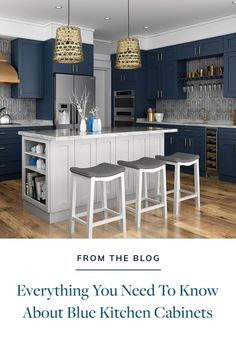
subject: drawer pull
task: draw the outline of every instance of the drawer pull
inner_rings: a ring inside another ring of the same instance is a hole
[[[6,150],[6,147],[0,147],[0,150]]]
[[[188,129],[183,129],[183,131],[188,132],[192,132],[194,130]]]
[[[4,132],[0,132],[0,135],[6,135],[6,133]]]
[[[7,166],[3,165],[0,165],[0,168],[5,168]]]

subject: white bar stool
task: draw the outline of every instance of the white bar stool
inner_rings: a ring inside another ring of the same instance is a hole
[[[88,238],[92,238],[92,232],[94,227],[120,220],[122,220],[122,231],[125,232],[126,230],[126,223],[125,200],[125,189],[124,176],[125,168],[120,166],[115,165],[106,163],[102,163],[96,166],[88,168],[80,168],[74,167],[70,168],[72,175],[71,204],[71,208],[70,231],[72,234],[75,230],[75,223],[76,221],[82,224],[87,225],[87,232]],[[76,214],[76,188],[77,190],[76,181],[77,178],[84,178],[90,181],[90,186],[87,212],[84,212]],[[119,179],[119,188],[118,192],[119,204],[119,213],[107,207],[107,200],[106,183],[116,179]],[[101,209],[94,209],[95,182],[102,182],[103,190],[103,204]],[[93,213],[104,212],[104,219],[93,223]],[[87,216],[87,220],[85,221],[80,217]],[[108,213],[112,214],[113,216],[108,218]]]
[[[126,205],[136,203],[136,207],[134,208],[127,206],[127,209],[135,212],[135,223],[137,228],[141,228],[141,214],[155,209],[162,208],[164,218],[167,218],[167,207],[166,184],[166,169],[165,162],[157,160],[153,158],[146,157],[133,161],[123,161],[121,160],[117,162],[118,164],[126,167],[132,169],[137,170],[137,175],[138,179],[136,189],[136,199],[127,202]],[[147,174],[157,173],[159,176],[159,171],[161,175],[160,178],[161,189],[161,201],[148,197],[147,180]],[[142,186],[144,180],[144,198],[142,198]],[[144,208],[142,208],[142,201],[146,202]],[[148,202],[149,202],[155,205],[148,206]]]
[[[167,191],[167,194],[174,194],[174,198],[167,198],[174,201],[174,214],[179,216],[180,202],[190,199],[195,198],[195,207],[200,209],[200,187],[199,164],[199,156],[197,155],[178,152],[168,156],[164,156],[156,155],[155,159],[163,161],[167,164],[174,166],[174,189]],[[194,189],[195,187],[194,193],[185,189],[181,189],[180,176],[180,172],[181,166],[191,166],[194,165]],[[188,195],[181,197],[181,192]]]

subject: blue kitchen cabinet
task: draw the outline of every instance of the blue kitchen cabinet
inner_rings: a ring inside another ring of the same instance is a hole
[[[236,33],[228,35],[226,35],[224,37],[224,51],[225,53],[228,52],[236,51]]]
[[[32,40],[18,38],[11,42],[11,63],[16,69],[19,75],[20,83],[11,85],[11,98],[39,98],[43,97],[43,42]]]
[[[51,129],[51,126],[46,126],[36,127],[30,126],[32,127],[10,128],[0,128],[0,181],[5,180],[17,179],[21,177],[21,168],[22,164],[21,157],[21,150],[22,152],[21,142],[22,138],[18,134],[19,131],[28,130],[40,130]]]
[[[154,65],[148,66],[148,99],[154,100],[159,99],[182,99],[186,98],[186,93],[183,92],[181,84],[177,77],[182,77],[186,72],[186,62],[182,61],[178,61],[170,61],[164,62]]]
[[[142,70],[142,68],[140,69],[129,69],[131,70],[116,69],[115,64],[116,66],[116,55],[114,54],[111,55],[112,71],[112,79],[113,83],[120,84],[131,83],[135,83],[138,77],[139,70]],[[142,59],[142,66],[145,65],[145,64]]]
[[[225,129],[221,128],[223,129],[219,129],[219,179],[231,182],[236,182],[236,130],[234,129]]]
[[[218,36],[220,37],[215,37],[197,41],[185,43],[178,46],[178,59],[191,59],[210,56],[218,55],[222,55],[224,51],[224,37],[222,36]]]
[[[147,54],[147,63],[148,65],[152,65],[158,63],[168,61],[172,61],[176,59],[177,55],[177,46],[171,46],[167,47],[149,50]]]
[[[236,97],[236,50],[235,52],[231,52],[227,53],[224,54],[224,97]]]
[[[83,43],[83,51],[84,59],[82,63],[76,64],[66,64],[56,63],[53,59],[54,47],[55,42],[54,39],[51,39],[50,42],[52,48],[51,51],[51,60],[53,60],[53,71],[55,73],[69,74],[82,75],[93,76],[93,68],[94,70],[93,64],[94,52],[93,45]]]

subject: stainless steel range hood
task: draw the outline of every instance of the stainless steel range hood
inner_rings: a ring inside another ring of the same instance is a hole
[[[6,57],[1,53],[0,54],[0,83],[4,83],[11,84],[19,83],[20,81],[18,77],[18,75],[16,71],[7,61]]]

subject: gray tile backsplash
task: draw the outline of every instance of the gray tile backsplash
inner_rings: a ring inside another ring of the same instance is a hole
[[[7,84],[0,84],[0,107],[6,107],[8,112],[12,117],[13,119],[22,120],[32,120],[36,118],[36,99],[11,99],[11,85]],[[10,63],[11,55],[11,48],[10,41],[6,39],[0,39],[0,52],[4,53]]]
[[[201,117],[204,111],[208,112],[209,121],[225,122],[228,123],[233,120],[233,110],[236,109],[236,99],[232,98],[223,98],[223,79],[218,80],[206,80],[188,81],[186,86],[187,94],[187,99],[179,100],[157,100],[156,107],[157,112],[161,112],[164,113],[164,120],[169,121],[175,120],[198,121],[202,121]],[[210,64],[214,64],[215,67],[223,66],[223,57],[219,57],[217,58],[211,58],[189,61],[187,63],[187,72],[194,72],[201,68],[207,68]]]

